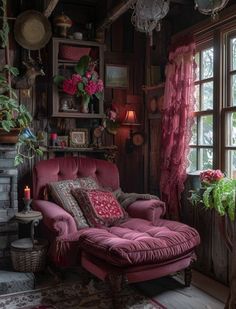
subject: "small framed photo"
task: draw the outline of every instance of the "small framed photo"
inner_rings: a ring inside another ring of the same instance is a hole
[[[57,143],[59,147],[64,148],[69,146],[68,141],[68,136],[58,136],[57,139]]]
[[[84,148],[88,147],[89,142],[88,137],[88,129],[80,128],[76,129],[71,130],[70,135],[70,146],[73,147],[82,147],[80,148],[86,147]]]
[[[105,86],[108,88],[128,88],[129,86],[129,68],[127,65],[123,65],[107,64],[105,68]]]

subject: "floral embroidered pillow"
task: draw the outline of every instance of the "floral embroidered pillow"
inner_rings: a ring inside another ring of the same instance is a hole
[[[51,196],[54,202],[63,208],[73,216],[75,220],[76,224],[78,228],[87,227],[88,225],[87,221],[82,212],[76,200],[70,191],[75,188],[80,188],[97,189],[100,187],[97,183],[93,178],[89,177],[85,177],[83,178],[79,178],[75,180],[66,180],[55,182],[49,183],[48,186]]]
[[[73,188],[72,193],[76,199],[87,221],[91,226],[96,227],[109,226],[117,224],[123,221],[127,218],[127,214],[124,209],[123,209],[115,198],[112,192],[101,190],[89,190],[78,188]]]

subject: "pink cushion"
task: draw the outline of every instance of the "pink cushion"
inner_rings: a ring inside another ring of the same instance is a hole
[[[117,226],[102,229],[92,228],[87,229],[81,234],[79,243],[82,249],[116,266],[141,265],[166,262],[184,255],[190,252],[199,244],[200,240],[198,232],[194,229],[184,224],[178,222],[159,219],[158,226],[151,225],[152,223],[143,219],[133,218],[129,218],[127,221]]]
[[[85,217],[90,225],[95,227],[110,226],[123,220],[126,218],[126,214],[113,195],[112,192],[101,190],[89,190],[78,188],[73,188],[72,193],[75,197],[79,205],[82,210]]]

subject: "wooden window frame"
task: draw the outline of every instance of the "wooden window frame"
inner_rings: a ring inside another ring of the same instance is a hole
[[[202,85],[208,82],[213,82],[213,106],[214,104],[214,77],[215,75],[213,67],[213,77],[209,78],[202,79],[201,77],[202,65],[202,52],[212,47],[214,51],[213,41],[212,40],[208,40],[198,44],[197,48],[196,53],[199,52],[199,80],[195,81],[193,85],[199,85],[199,106],[200,110],[194,112],[194,118],[196,119],[197,127],[197,131],[196,144],[190,144],[189,147],[191,149],[196,149],[196,158],[197,164],[196,169],[198,170],[203,162],[200,162],[200,151],[203,149],[212,149],[213,151],[213,165],[214,163],[214,140],[212,145],[205,145],[200,143],[200,125],[201,117],[211,115],[213,116],[213,129],[214,127],[214,118],[213,111],[214,113],[214,108],[211,110],[201,110],[202,106]],[[213,133],[213,137],[214,139],[214,134]],[[214,133],[214,128],[213,131]]]

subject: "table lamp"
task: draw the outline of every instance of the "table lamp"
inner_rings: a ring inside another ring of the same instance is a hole
[[[139,126],[140,124],[139,122],[138,124],[136,113],[134,110],[127,110],[125,118],[123,123],[121,124],[125,125],[130,126],[129,138],[126,139],[126,143],[125,145],[127,154],[128,153],[132,153],[133,151],[134,146],[132,141],[133,133],[133,126]]]

